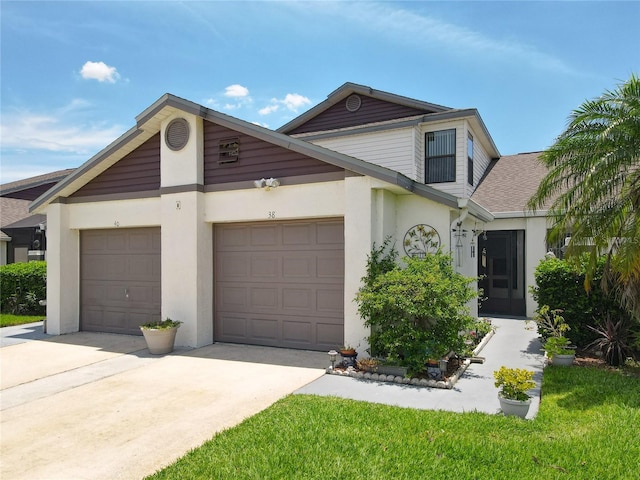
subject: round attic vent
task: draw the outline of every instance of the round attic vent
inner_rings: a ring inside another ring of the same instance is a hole
[[[360,96],[359,96],[355,94],[351,94],[346,100],[346,109],[350,112],[356,112],[361,106],[361,101],[362,103]]]
[[[189,123],[183,118],[176,118],[170,122],[165,131],[165,143],[170,149],[175,151],[180,150],[187,144],[189,137]]]

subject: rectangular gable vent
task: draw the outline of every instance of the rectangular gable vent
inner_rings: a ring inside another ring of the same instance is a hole
[[[219,142],[219,155],[218,164],[224,164],[233,163],[238,161],[239,153],[239,138],[233,138],[231,139],[224,139]]]

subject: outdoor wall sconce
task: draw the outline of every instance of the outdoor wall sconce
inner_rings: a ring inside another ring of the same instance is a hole
[[[257,188],[264,188],[268,191],[272,188],[276,188],[280,185],[280,181],[278,179],[272,178],[267,179],[263,178],[262,179],[254,181],[254,186]]]

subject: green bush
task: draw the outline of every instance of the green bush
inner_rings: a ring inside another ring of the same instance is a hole
[[[468,310],[466,303],[477,295],[470,285],[476,279],[465,277],[454,271],[450,255],[439,252],[421,258],[405,258],[406,268],[396,267],[367,280],[366,276],[363,285],[356,297],[361,315],[365,320],[365,324],[371,327],[370,344],[370,353],[375,356],[381,356],[407,367],[412,374],[420,373],[424,369],[425,363],[430,358],[439,359],[450,351],[463,352],[465,337],[459,333],[472,326],[473,319]]]
[[[579,347],[584,347],[593,341],[598,336],[586,326],[599,324],[609,313],[616,318],[625,315],[615,301],[607,296],[602,290],[601,285],[604,262],[604,257],[599,261],[597,271],[592,282],[591,291],[587,292],[584,287],[585,275],[584,261],[579,268],[562,259],[552,258],[542,260],[537,267],[534,274],[536,283],[530,290],[535,300],[540,307],[546,305],[555,310],[562,310],[561,314],[570,329],[572,342]]]
[[[14,263],[0,267],[0,312],[25,315],[36,315],[45,314],[46,308],[39,305],[39,301],[46,298],[46,262],[42,261],[35,261],[26,263]]]

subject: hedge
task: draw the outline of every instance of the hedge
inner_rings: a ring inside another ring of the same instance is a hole
[[[599,336],[587,327],[587,325],[596,325],[610,312],[615,318],[623,314],[616,302],[602,292],[601,283],[605,257],[599,261],[597,270],[591,285],[591,290],[588,294],[584,286],[585,274],[584,261],[581,267],[577,267],[564,260],[553,258],[542,260],[535,270],[535,276],[536,286],[531,288],[531,293],[539,306],[547,305],[552,309],[563,309],[562,315],[569,326],[571,330],[566,334],[577,347],[584,347]]]
[[[46,298],[46,261],[33,261],[25,263],[13,263],[0,267],[0,311],[4,313],[31,315],[38,315],[46,313],[46,307],[40,306],[39,301]]]

